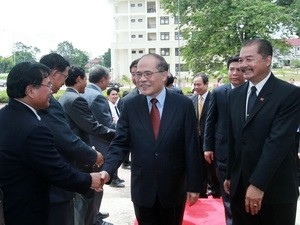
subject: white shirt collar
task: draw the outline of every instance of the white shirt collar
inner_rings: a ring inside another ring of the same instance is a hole
[[[15,98],[13,99],[23,104],[33,111],[33,112],[36,116],[39,121],[41,121],[41,117],[37,114],[37,112],[34,108],[22,101],[18,99]]]

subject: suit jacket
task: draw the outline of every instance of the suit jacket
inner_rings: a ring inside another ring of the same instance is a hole
[[[227,178],[231,180],[231,195],[235,197],[239,181],[241,181],[245,192],[249,183],[264,191],[263,203],[273,204],[278,203],[296,203],[298,195],[298,188],[296,164],[295,144],[295,132],[299,124],[300,118],[300,89],[295,86],[276,78],[272,73],[269,78],[258,95],[249,117],[246,119],[245,113],[248,82],[232,90],[230,94],[229,101],[230,124],[229,129],[229,142],[228,171]]]
[[[66,119],[66,117],[61,105],[59,103],[52,95],[50,99],[50,104],[49,108],[37,111],[41,119],[52,132],[55,145],[55,147],[61,155],[64,160],[69,163],[74,164],[74,162],[85,164],[91,166],[96,162],[96,151],[91,148],[76,135],[72,131]],[[53,185],[52,184],[50,192],[50,203],[63,202],[71,199],[74,197],[74,193],[62,189]]]
[[[89,190],[91,183],[91,175],[78,172],[63,160],[58,152],[55,148],[52,134],[42,121],[39,121],[31,109],[23,104],[15,100],[10,100],[9,104],[0,111],[0,188],[2,189],[4,197],[4,209],[5,221],[7,225],[16,225],[20,224],[29,225],[36,224],[43,225],[47,225],[50,183],[70,191],[75,191],[83,193]]]
[[[121,99],[119,100],[118,104],[117,108],[118,107],[120,112],[122,112],[123,108],[124,102],[125,101],[134,97],[135,96],[140,94],[138,89],[136,86],[132,91]]]
[[[3,194],[1,188],[0,191],[0,225],[5,225],[4,219],[3,208]]]
[[[101,124],[115,130],[117,125],[113,123],[113,121],[108,101],[105,96],[102,95],[102,92],[100,88],[93,84],[89,84],[86,88],[84,94],[82,95],[87,101],[90,109],[94,118]],[[110,143],[110,141],[104,139],[98,136],[92,135],[90,135],[90,144],[94,146],[95,146],[95,148],[100,150],[104,157],[107,155],[107,151]]]
[[[111,177],[116,169],[119,167],[127,153],[131,150],[131,194],[133,203],[143,207],[153,207],[157,195],[163,207],[169,207],[181,204],[186,195],[186,191],[193,192],[200,192],[200,188],[201,170],[199,160],[199,153],[195,112],[191,101],[185,96],[172,93],[167,90],[162,114],[158,139],[156,140],[153,132],[147,100],[144,95],[137,95],[124,102],[124,107],[118,122],[116,138],[111,142],[108,155],[102,169],[109,173]]]
[[[228,150],[228,127],[229,123],[228,104],[229,93],[231,89],[231,84],[225,84],[218,87],[214,88],[211,94],[205,125],[204,140],[204,151],[207,150],[213,151],[216,161],[218,167],[226,171],[226,167]]]
[[[200,146],[201,152],[203,149],[203,143],[204,135],[205,123],[207,115],[208,108],[211,94],[209,91],[206,97],[205,102],[204,102],[201,114],[200,121],[198,120],[198,128],[199,134]],[[196,114],[197,116],[198,114],[198,95],[194,95],[190,97],[193,103]],[[202,155],[202,152],[201,153]]]

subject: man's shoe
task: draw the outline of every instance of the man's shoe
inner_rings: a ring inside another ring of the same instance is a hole
[[[109,217],[109,213],[105,212],[101,212],[103,213],[99,212],[97,215],[97,218],[104,219],[108,217]]]
[[[130,171],[131,167],[130,165],[122,165],[122,168],[125,169],[129,169]]]
[[[114,224],[101,220],[103,219],[98,219],[100,220],[97,220],[95,224],[92,225],[112,225]]]
[[[124,179],[120,179],[118,176],[117,181],[117,182],[122,183],[126,182],[125,181]]]
[[[110,187],[123,188],[125,187],[125,185],[117,181],[112,181],[110,185]]]

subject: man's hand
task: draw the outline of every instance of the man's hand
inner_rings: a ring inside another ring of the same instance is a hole
[[[229,195],[230,195],[230,180],[225,180],[223,184],[225,192]]]
[[[98,167],[101,167],[99,166],[103,165],[104,161],[104,159],[103,155],[99,152],[97,152],[97,156],[95,165]]]
[[[199,193],[195,193],[187,192],[187,201],[189,202],[189,206],[191,206],[195,204],[198,200],[199,196]]]
[[[247,213],[251,213],[253,215],[257,214],[261,208],[262,201],[264,194],[264,192],[256,187],[250,184],[248,188],[247,189],[245,199],[245,209]]]
[[[110,176],[106,171],[102,171],[100,172],[101,180],[101,184],[100,185],[101,189],[103,189],[103,185],[109,181],[110,180]]]
[[[92,178],[91,189],[93,189],[98,192],[104,191],[103,190],[101,184],[101,174],[99,173],[90,173],[90,174]]]
[[[208,151],[210,150],[204,152],[204,157],[206,161],[210,164],[214,161],[214,152],[212,151]]]

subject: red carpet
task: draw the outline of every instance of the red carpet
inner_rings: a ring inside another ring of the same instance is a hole
[[[210,198],[206,199],[199,199],[198,202],[194,205],[190,207],[187,204],[185,209],[183,223],[182,225],[225,225],[224,207],[223,206],[222,199],[217,199]],[[135,220],[134,225],[138,225],[137,220],[136,222]]]

